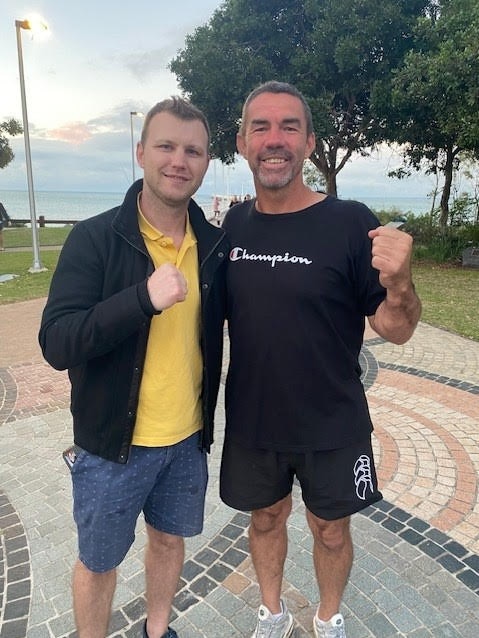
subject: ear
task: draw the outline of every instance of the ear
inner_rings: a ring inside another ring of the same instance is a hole
[[[136,156],[138,164],[141,168],[144,168],[144,150],[141,141],[139,141],[138,143],[137,141],[136,152]]]
[[[246,144],[243,136],[239,133],[237,133],[236,138],[236,143],[238,152],[246,159]]]
[[[316,146],[315,135],[316,134],[312,133],[308,136],[305,152],[305,159],[309,159]]]

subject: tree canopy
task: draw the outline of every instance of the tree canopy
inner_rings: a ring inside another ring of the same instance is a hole
[[[14,158],[14,154],[11,148],[7,135],[14,136],[22,133],[23,129],[20,123],[12,117],[0,123],[0,169],[5,168]]]
[[[187,37],[185,47],[169,65],[182,90],[207,116],[212,129],[212,149],[215,156],[232,163],[236,151],[235,136],[243,102],[249,92],[260,83],[273,79],[292,83],[304,94],[311,107],[317,141],[311,160],[324,176],[328,193],[337,194],[336,176],[354,152],[366,154],[370,148],[383,139],[384,132],[377,124],[370,99],[376,83],[383,81],[400,63],[406,53],[413,45],[413,34],[418,18],[427,16],[432,0],[314,0],[225,0],[209,22]]]
[[[381,83],[377,83],[372,99],[373,105],[382,121],[386,139],[403,145],[406,169],[421,170],[425,165],[428,172],[443,174],[444,182],[442,191],[440,225],[445,226],[448,220],[449,202],[454,169],[458,167],[461,156],[466,151],[475,158],[479,157],[479,7],[477,0],[447,0],[438,3],[434,12],[419,21],[414,33],[414,47],[407,52],[403,64]]]

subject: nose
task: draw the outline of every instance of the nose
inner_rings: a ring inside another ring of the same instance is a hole
[[[173,166],[185,166],[186,162],[186,154],[184,150],[180,148],[176,148],[171,156],[171,162]]]
[[[266,146],[270,148],[283,147],[284,145],[284,131],[278,126],[272,126],[268,131],[266,139]]]

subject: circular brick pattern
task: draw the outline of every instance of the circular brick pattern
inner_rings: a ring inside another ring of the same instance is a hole
[[[375,450],[380,478],[385,499],[355,519],[355,527],[361,534],[364,519],[369,537],[376,537],[370,526],[381,529],[397,540],[398,552],[405,543],[413,550],[435,562],[439,568],[451,575],[475,596],[479,594],[479,514],[474,497],[478,489],[478,457],[471,454],[471,441],[477,436],[479,387],[470,373],[462,381],[457,374],[447,377],[431,365],[432,371],[399,362],[410,358],[412,362],[421,345],[414,344],[408,350],[385,352],[383,340],[375,338],[366,341],[360,356],[362,376],[375,426]],[[174,605],[174,616],[179,624],[187,611],[192,612],[219,589],[225,588],[249,604],[254,580],[248,555],[247,530],[249,516],[233,513],[215,532],[212,538],[188,556]],[[5,493],[0,492],[0,638],[25,638],[31,604],[32,580],[28,542],[21,520]],[[42,361],[0,368],[0,430],[18,421],[67,407],[69,388],[66,374],[53,371]],[[143,595],[137,595],[119,606],[112,615],[111,636],[130,638],[139,635],[145,608]],[[298,589],[286,582],[288,601],[300,605],[296,612],[301,620],[301,608],[307,601]],[[387,621],[372,617],[374,622],[383,622],[373,635],[389,635]],[[48,626],[55,636],[75,636],[62,630],[60,623]],[[359,563],[367,559],[359,549]],[[427,351],[421,355],[427,364]],[[379,365],[373,353],[377,350]],[[308,572],[312,571],[308,556]]]
[[[30,608],[31,584],[30,558],[25,530],[19,517],[4,492],[0,488],[0,638],[22,638],[26,635],[28,616]]]

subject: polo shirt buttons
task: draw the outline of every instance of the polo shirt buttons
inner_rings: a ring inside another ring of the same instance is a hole
[[[202,288],[206,290],[207,289],[209,288],[209,284],[207,283],[203,283],[202,286]]]

